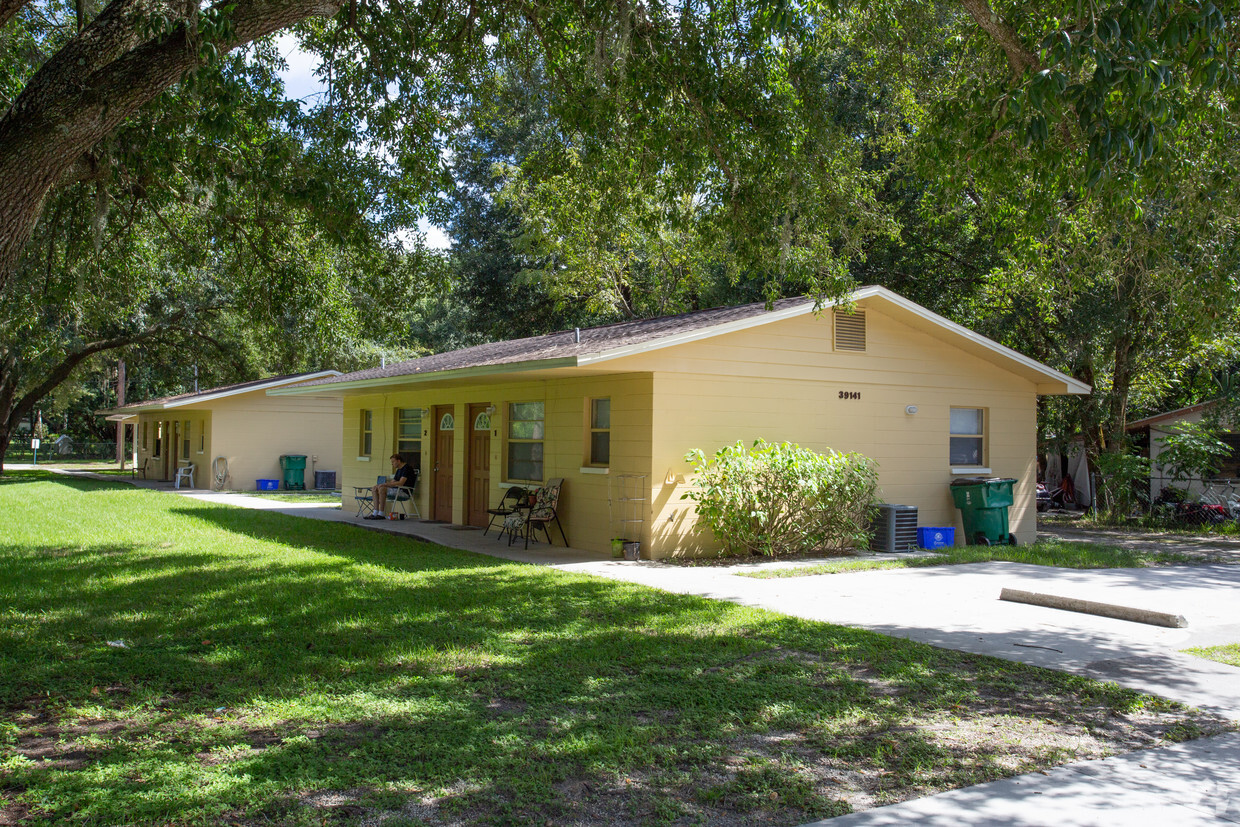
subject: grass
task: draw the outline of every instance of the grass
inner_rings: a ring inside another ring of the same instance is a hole
[[[792,824],[1058,764],[1215,731],[1227,725],[1169,703],[1108,684],[724,603],[487,558],[351,526],[184,499],[116,484],[30,472],[0,476],[0,789],[0,822],[36,825],[412,824]]]
[[[933,556],[903,557],[841,557],[799,567],[741,573],[737,576],[765,579],[840,573],[854,571],[937,566],[996,561],[1079,569],[1108,568],[1137,568],[1165,565],[1181,565],[1201,562],[1198,558],[1186,554],[1126,549],[1091,543],[1063,541],[1051,539],[1028,546],[970,546],[945,549]]]
[[[338,493],[307,492],[303,493],[281,492],[243,492],[248,495],[277,501],[295,503],[333,503],[340,506],[342,496]]]
[[[1197,656],[1230,665],[1240,667],[1240,644],[1225,644],[1210,647],[1192,648],[1183,651]]]

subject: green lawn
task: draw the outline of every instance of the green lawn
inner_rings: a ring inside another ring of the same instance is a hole
[[[737,606],[486,558],[354,527],[200,502],[120,485],[30,472],[0,477],[0,823],[105,825],[518,824],[791,824],[1088,757],[1221,730],[1219,721],[1111,685]]]
[[[321,503],[325,504],[332,503],[338,505],[342,502],[340,493],[320,492],[307,492],[303,493],[293,492],[272,492],[245,492],[250,496],[290,503]]]
[[[794,577],[868,570],[937,566],[996,561],[1005,561],[1068,568],[1137,568],[1160,565],[1201,563],[1200,559],[1187,555],[1171,552],[1140,551],[1083,542],[1070,542],[1051,539],[1029,546],[973,546],[944,549],[934,556],[903,557],[841,557],[791,568],[739,573],[738,576],[762,579]]]
[[[1226,644],[1209,647],[1184,649],[1187,653],[1230,665],[1240,667],[1240,644]]]

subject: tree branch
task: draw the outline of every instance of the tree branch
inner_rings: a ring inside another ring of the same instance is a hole
[[[1036,71],[1042,68],[1037,56],[1028,49],[1015,30],[991,9],[987,0],[959,0],[980,27],[1004,50],[1015,79],[1031,69]]]
[[[31,0],[0,0],[0,29],[2,29],[9,21],[13,19],[20,10],[31,2]]]
[[[5,417],[6,424],[10,432],[19,420],[40,400],[68,378],[76,367],[92,355],[130,345],[152,340],[177,329],[186,316],[186,311],[182,310],[175,313],[162,323],[136,332],[90,342],[68,354],[57,364],[42,374],[42,381],[13,402],[16,383],[16,365],[11,353],[5,356],[5,374],[0,382],[0,411]]]
[[[197,47],[197,20],[182,21],[170,31],[141,43],[137,37],[143,4],[153,0],[114,0],[94,22],[34,75],[12,106],[0,118],[0,180],[5,186],[5,198],[0,199],[0,291],[6,287],[37,222],[47,195],[64,181],[66,171],[101,139],[113,131],[131,115],[204,61]],[[242,0],[227,14],[232,27],[232,37],[214,44],[221,54],[311,16],[329,16],[339,10],[338,0]],[[228,8],[217,4],[211,11]],[[99,49],[85,53],[90,45]]]

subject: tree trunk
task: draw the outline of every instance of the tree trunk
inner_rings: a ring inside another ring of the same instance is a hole
[[[0,239],[0,291],[5,290],[39,221],[47,195],[65,183],[67,173],[84,158],[90,166],[89,151],[135,112],[201,64],[196,19],[185,20],[160,39],[142,41],[143,18],[168,7],[145,0],[112,0],[93,22],[38,70],[0,120]],[[233,37],[213,44],[221,54],[311,16],[335,15],[341,5],[331,0],[241,0],[232,10]]]
[[[126,457],[125,450],[125,430],[126,426],[123,421],[116,421],[116,458],[120,469],[124,470]],[[126,367],[124,359],[119,359],[117,369],[117,395],[116,408],[124,407],[125,402]]]

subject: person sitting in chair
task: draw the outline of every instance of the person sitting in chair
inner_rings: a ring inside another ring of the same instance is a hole
[[[363,519],[385,520],[385,511],[389,489],[393,489],[402,486],[413,486],[416,476],[413,467],[405,462],[401,454],[395,452],[390,458],[393,470],[393,475],[387,482],[376,485],[371,489],[374,507],[373,513]]]

